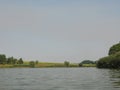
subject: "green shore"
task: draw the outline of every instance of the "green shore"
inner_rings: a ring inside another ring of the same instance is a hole
[[[22,63],[24,64],[0,64],[0,68],[47,68],[52,67],[50,68],[54,67],[52,68],[58,67],[62,67],[60,68],[65,67],[79,67],[78,63],[70,63],[69,66],[65,66],[65,64],[63,63],[58,63],[44,62],[40,62],[37,64],[32,65],[34,66],[29,65],[29,63],[27,62]],[[96,64],[84,64],[80,67],[96,67]]]

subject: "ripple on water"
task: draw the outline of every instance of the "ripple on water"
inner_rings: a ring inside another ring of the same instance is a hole
[[[112,70],[101,69],[91,68],[58,68],[46,69],[42,68],[44,69],[6,69],[4,73],[4,70],[0,69],[0,90],[120,90],[120,71]]]

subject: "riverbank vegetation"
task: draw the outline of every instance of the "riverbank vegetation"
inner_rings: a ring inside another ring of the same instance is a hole
[[[55,62],[57,63],[53,62],[39,62],[38,60],[34,61],[26,61],[21,58],[17,59],[13,57],[6,57],[6,55],[4,54],[0,54],[0,68],[42,68],[46,67],[44,68],[49,67],[61,67],[62,68],[63,67],[95,67],[96,65],[92,63],[87,63],[89,62],[85,63],[81,63],[83,64],[80,66],[79,63],[71,63],[68,61],[64,61],[63,63],[59,63]],[[92,62],[91,60],[90,62]]]
[[[96,67],[96,62],[91,60],[83,60],[80,64],[79,62],[79,67]]]
[[[97,65],[98,68],[111,68],[116,69],[120,68],[120,43],[116,44],[111,47],[110,48],[108,54],[108,56],[101,58],[98,60]]]
[[[22,58],[18,59],[17,59],[13,57],[9,57],[7,58],[5,54],[0,54],[0,68],[16,68],[14,67],[19,68],[23,68],[21,67],[28,68],[26,67],[31,68],[35,68],[50,67],[78,67],[78,64],[71,63],[67,61],[66,61],[62,63],[56,63],[42,62],[37,61],[39,60],[33,61],[24,61]]]
[[[6,57],[6,55],[4,54],[0,54],[0,68],[42,68],[46,67],[44,68],[49,67],[91,67],[106,68],[114,68],[114,69],[118,68],[116,69],[120,68],[120,43],[116,44],[111,47],[110,48],[108,54],[108,56],[101,58],[97,61],[85,60],[81,61],[83,62],[77,63],[70,63],[69,61],[65,61],[62,63],[56,63],[52,62],[54,63],[48,62],[39,62],[38,60],[34,61],[25,61],[21,58],[18,59],[13,57],[14,56],[10,57]]]

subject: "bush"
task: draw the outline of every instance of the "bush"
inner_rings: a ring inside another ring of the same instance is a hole
[[[120,43],[116,44],[111,47],[110,47],[109,51],[108,55],[109,53],[109,56],[104,57],[98,60],[97,65],[98,68],[120,68]]]
[[[82,63],[79,63],[79,67],[82,67],[83,66]]]
[[[67,61],[65,61],[64,64],[66,67],[69,67],[70,63]]]
[[[100,68],[120,68],[120,52],[117,53],[113,55],[110,55],[106,57],[104,57],[100,59],[99,60],[97,63],[97,67]]]
[[[95,64],[95,62],[90,60],[85,60],[80,63],[82,64]]]
[[[29,63],[30,67],[35,67],[35,62],[34,61],[30,61]]]

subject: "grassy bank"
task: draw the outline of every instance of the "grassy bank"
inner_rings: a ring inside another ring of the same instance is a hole
[[[64,63],[55,63],[43,62],[40,62],[34,66],[38,68],[45,67],[66,67]],[[71,63],[71,65],[70,63],[68,67],[78,67],[78,64]]]
[[[82,67],[96,67],[96,64],[83,64]]]
[[[30,67],[39,68],[47,68],[52,67],[50,68],[55,67],[62,67],[60,68],[64,67],[67,67],[67,66],[64,65],[66,64],[62,63],[57,63],[43,62],[39,62],[38,64],[34,64],[32,67],[29,63],[30,62],[24,62],[24,64],[3,64],[5,65],[1,64],[0,63],[0,68],[32,68]],[[94,64],[83,64],[82,67],[96,67],[96,65]],[[68,67],[75,67],[79,67],[80,66],[76,63],[70,63]]]
[[[0,64],[0,68],[13,68],[14,66],[13,65],[5,64],[4,65]]]

